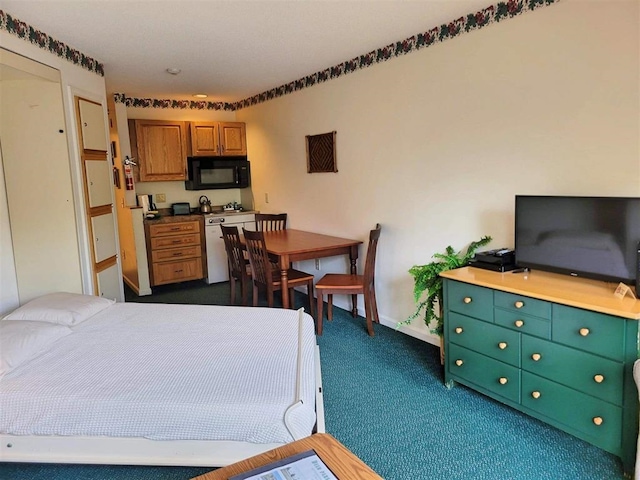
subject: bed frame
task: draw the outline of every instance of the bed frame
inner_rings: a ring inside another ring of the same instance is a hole
[[[199,466],[222,467],[281,446],[281,443],[267,443],[263,444],[235,441],[205,440],[154,440],[137,437],[101,437],[42,435],[22,435],[0,434],[0,461],[5,462],[135,465],[180,466]],[[324,406],[319,348],[316,343],[314,352],[315,362],[315,380],[316,422],[313,433],[325,433]],[[302,322],[302,312],[299,320]],[[291,408],[299,402],[295,402]]]

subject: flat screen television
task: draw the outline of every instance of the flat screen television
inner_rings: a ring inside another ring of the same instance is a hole
[[[640,239],[640,198],[618,197],[527,196],[518,194],[515,199],[515,252],[516,262],[519,267],[549,271],[614,282],[635,283],[636,278],[638,243]]]

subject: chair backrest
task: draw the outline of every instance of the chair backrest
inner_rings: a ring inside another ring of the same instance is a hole
[[[255,215],[256,227],[258,231],[286,230],[287,226],[287,213],[275,214],[265,214],[257,213]]]
[[[246,274],[246,267],[247,263],[245,259],[244,253],[237,226],[230,226],[220,225],[227,255],[230,272],[235,278],[241,278],[242,274]]]
[[[381,230],[380,224],[377,224],[375,229],[370,231],[368,248],[366,258],[364,273],[364,280],[366,284],[373,284],[375,275],[375,266],[377,249],[378,241],[380,236]]]
[[[263,231],[251,231],[243,228],[243,233],[251,267],[254,281],[267,285],[268,290],[272,288],[273,274],[267,251]]]

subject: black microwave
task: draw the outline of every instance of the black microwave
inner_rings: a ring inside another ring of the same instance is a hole
[[[249,161],[245,158],[240,159],[236,157],[187,157],[188,175],[188,179],[185,183],[185,190],[203,190],[214,189],[245,188],[250,186],[250,166]]]

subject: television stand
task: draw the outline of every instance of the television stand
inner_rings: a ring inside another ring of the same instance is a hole
[[[525,274],[501,273],[468,267],[442,272],[444,287],[445,384],[451,387],[458,382],[603,449],[621,458],[625,474],[632,475],[635,462],[638,431],[638,392],[633,379],[633,365],[638,356],[638,328],[640,317],[640,302],[628,297],[618,298],[614,297],[615,284],[534,270]]]

